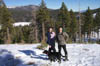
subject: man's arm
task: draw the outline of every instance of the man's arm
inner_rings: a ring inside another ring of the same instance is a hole
[[[56,35],[56,42],[58,42],[58,35]]]
[[[65,32],[64,31],[64,35],[67,42],[68,42],[69,38],[69,35]]]

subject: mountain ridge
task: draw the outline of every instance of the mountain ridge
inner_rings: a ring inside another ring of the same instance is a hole
[[[35,5],[27,5],[25,6],[21,6],[11,7],[13,8],[9,7],[8,8],[9,10],[12,14],[13,19],[14,17],[15,22],[21,22],[19,21],[23,22],[21,21],[25,22],[29,22],[34,18],[32,14],[32,12],[33,10],[35,15],[35,10],[36,12],[39,8],[39,6]],[[57,15],[59,11],[59,9],[49,9],[48,7],[49,12],[50,10],[50,15],[52,18],[56,18]],[[100,8],[97,8],[98,9],[93,9],[92,12],[93,14],[97,12],[98,10],[99,9],[100,9]],[[87,12],[86,11],[86,10],[82,10],[81,13]],[[78,16],[78,12],[74,12],[76,16],[77,14]]]

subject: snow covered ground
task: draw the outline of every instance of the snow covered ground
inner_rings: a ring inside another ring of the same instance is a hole
[[[68,51],[68,53],[69,61],[63,61],[63,59],[61,64],[60,64],[57,62],[52,62],[52,63],[48,60],[46,55],[42,53],[43,51],[44,50],[40,50],[36,48],[36,47],[41,44],[33,44],[29,45],[31,44],[23,45],[11,44],[9,45],[0,45],[0,66],[100,66],[100,45],[96,44],[84,44],[86,45],[80,44],[70,44],[66,45],[66,47]],[[64,54],[63,52],[62,50],[62,54]],[[57,50],[57,45],[56,48]]]
[[[12,25],[16,27],[17,26],[26,26],[27,25],[28,26],[32,23],[30,22],[17,22]]]

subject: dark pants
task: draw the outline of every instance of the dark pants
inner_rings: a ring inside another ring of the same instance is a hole
[[[49,48],[49,52],[53,52],[51,51],[56,52],[55,46],[51,46],[51,48]]]
[[[69,56],[68,55],[66,47],[66,45],[58,45],[58,49],[60,54],[61,54],[61,49],[62,47],[65,53],[65,57]]]

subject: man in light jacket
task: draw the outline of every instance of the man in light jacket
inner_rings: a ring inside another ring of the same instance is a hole
[[[63,48],[65,55],[64,57],[66,58],[63,60],[67,61],[66,60],[68,61],[68,54],[66,48],[66,42],[68,42],[69,37],[67,33],[65,32],[63,32],[63,28],[61,27],[60,26],[59,31],[57,35],[58,48],[60,55],[61,53],[61,48]]]

